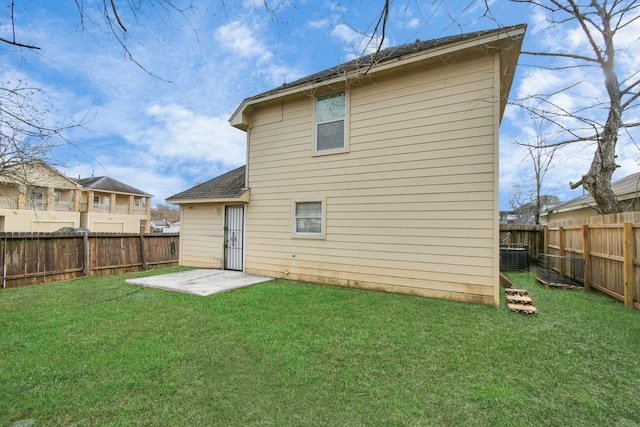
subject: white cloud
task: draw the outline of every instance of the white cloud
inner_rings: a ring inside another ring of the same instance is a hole
[[[232,51],[232,54],[247,58],[255,58],[262,62],[270,60],[272,56],[265,44],[256,37],[253,30],[247,25],[240,21],[235,21],[219,27],[216,33],[218,39],[228,50]]]
[[[406,5],[392,7],[390,13],[390,18],[391,22],[389,26],[393,25],[395,27],[403,29],[415,29],[419,27],[421,23],[420,19],[414,16],[414,10]]]
[[[260,74],[265,76],[266,81],[270,82],[272,87],[276,87],[281,85],[284,83],[289,83],[295,80],[304,76],[304,73],[297,69],[287,66],[273,64],[269,66],[263,68],[259,70]]]
[[[381,39],[377,36],[367,35],[359,32],[350,26],[345,24],[337,24],[332,30],[330,35],[345,45],[344,50],[347,60],[358,58],[364,55],[374,53],[377,49]],[[383,42],[383,48],[388,46],[388,39]]]
[[[227,166],[237,166],[245,162],[245,133],[231,127],[225,117],[209,117],[205,115],[196,113],[176,104],[162,105],[153,105],[146,111],[147,115],[154,119],[155,125],[142,133],[134,135],[133,139],[144,142],[148,150],[152,151],[155,157],[166,159],[173,159],[177,162],[182,163],[189,161],[218,163]]]
[[[331,19],[319,19],[321,20],[317,20],[309,21],[308,24],[309,28],[314,29],[323,29],[328,28],[331,24]]]

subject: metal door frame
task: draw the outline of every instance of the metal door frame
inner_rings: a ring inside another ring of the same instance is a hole
[[[245,212],[245,205],[226,205],[224,211],[224,261],[223,265],[225,270],[244,271],[244,262]],[[240,236],[234,234],[239,232]],[[228,213],[235,210],[235,213]],[[231,239],[232,247],[229,243]],[[240,218],[237,217],[239,214]]]

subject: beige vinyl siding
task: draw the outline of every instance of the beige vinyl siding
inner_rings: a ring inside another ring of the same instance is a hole
[[[248,151],[249,181],[251,200],[247,210],[246,247],[246,272],[309,281],[493,304],[498,304],[495,245],[497,181],[496,146],[496,78],[493,56],[489,56],[426,69],[399,70],[391,77],[371,78],[349,88],[348,133],[350,137],[349,153],[313,156],[313,95],[303,94],[256,108],[252,113]],[[322,240],[292,239],[291,205],[300,201],[326,200],[326,238]]]
[[[74,212],[46,211],[37,211],[26,209],[16,210],[18,209],[0,209],[0,216],[4,217],[4,231],[11,232],[52,232],[66,226],[77,227],[79,223],[79,214]]]
[[[103,233],[120,233],[124,232],[125,226],[123,222],[117,221],[92,221],[89,228],[94,232]]]
[[[205,203],[201,204],[195,204],[188,205],[181,205],[180,253],[180,265],[185,266],[205,268],[223,268],[223,263],[224,238],[223,219],[224,206],[220,204]],[[219,212],[215,212],[215,207],[219,207]]]
[[[147,219],[146,215],[136,214],[129,214],[107,213],[94,212],[90,213],[80,213],[80,226],[88,228],[94,232],[131,233],[140,233],[141,229],[140,224],[141,221],[146,221]]]

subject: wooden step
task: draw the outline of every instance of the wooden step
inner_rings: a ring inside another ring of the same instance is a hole
[[[528,291],[524,289],[518,289],[510,288],[506,288],[505,291],[507,295],[528,295]]]
[[[524,305],[531,305],[533,304],[533,300],[530,296],[522,295],[507,295],[506,297],[508,302],[510,303],[514,303]]]
[[[532,314],[537,313],[537,309],[535,306],[531,305],[512,304],[508,304],[508,309],[512,311],[521,313],[526,314]]]

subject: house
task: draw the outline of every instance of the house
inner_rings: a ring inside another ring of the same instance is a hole
[[[312,75],[244,100],[229,120],[232,126],[247,132],[247,165],[166,199],[181,206],[180,265],[241,270],[257,275],[488,304],[499,306],[498,134],[525,31],[525,25],[464,34],[389,48]]]
[[[157,232],[161,232],[166,228],[170,227],[171,223],[168,220],[164,219],[158,219],[154,220],[150,220],[150,229],[153,231]]]
[[[175,233],[179,232],[180,227],[179,221],[172,223],[166,219],[160,220],[151,220],[150,225],[150,229],[155,232],[166,233]]]
[[[499,214],[499,223],[502,224],[514,224],[518,222],[518,216],[516,212],[512,211],[500,211]]]
[[[535,201],[531,201],[520,206],[511,211],[500,211],[500,224],[529,224],[531,225],[536,224],[536,212],[537,210]],[[558,198],[555,196],[550,196],[544,195],[540,197],[540,206],[539,210],[540,214],[545,211],[559,204]]]
[[[150,195],[128,185],[107,177],[95,177],[75,180],[67,177],[52,167],[42,162],[37,161],[16,166],[13,172],[0,177],[0,231],[13,232],[52,232],[64,227],[83,227],[95,232],[117,232],[136,233],[149,231],[150,215]]]
[[[558,224],[575,225],[588,223],[590,218],[601,214],[592,196],[585,194],[581,196],[556,205],[541,213],[540,217],[543,224]],[[640,212],[640,173],[635,173],[612,183],[611,188],[616,195],[623,212]]]
[[[14,167],[12,171],[0,177],[0,232],[49,232],[57,230],[62,227],[79,227],[80,221],[78,213],[81,193],[81,186],[44,162],[32,162],[27,164]]]
[[[163,233],[179,233],[180,231],[180,221],[176,221],[176,222],[170,224],[170,226],[163,229],[162,230]]]
[[[148,233],[150,229],[151,206],[150,201],[152,196],[140,190],[109,177],[101,176],[100,177],[80,178],[75,181],[82,186],[82,197],[80,207],[80,226],[88,228],[94,232]]]

